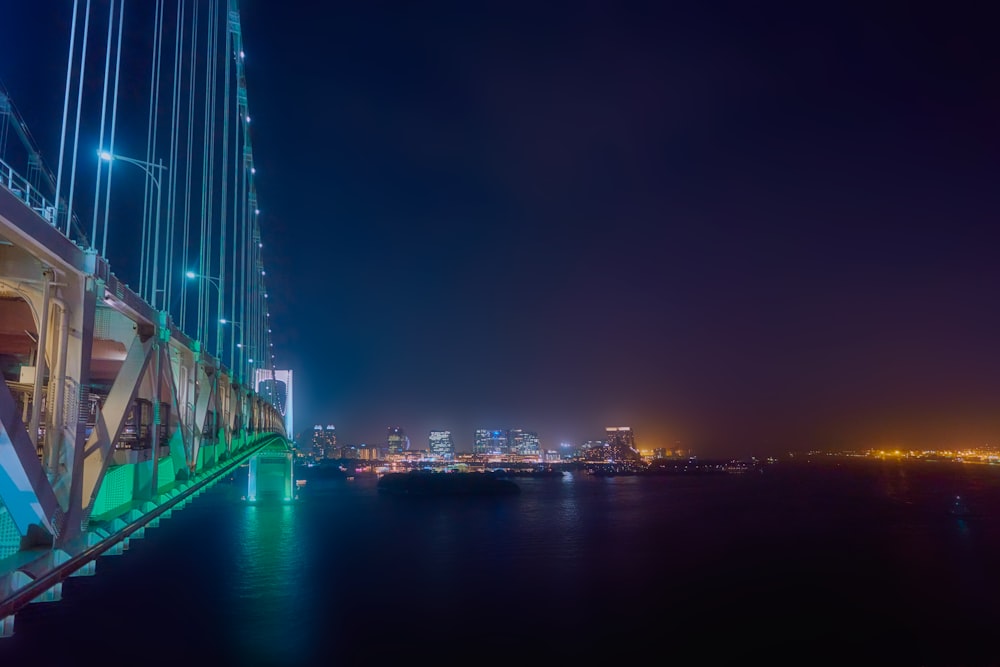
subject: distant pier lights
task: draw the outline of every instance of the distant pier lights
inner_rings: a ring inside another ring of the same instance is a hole
[[[293,416],[293,372],[289,370],[275,370],[258,368],[255,372],[255,387],[258,394],[276,407],[284,419],[286,437],[290,440],[294,439]]]

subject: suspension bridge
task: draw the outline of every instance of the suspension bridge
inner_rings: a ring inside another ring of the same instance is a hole
[[[59,26],[18,25],[16,11],[9,28],[53,40],[37,47],[66,54],[56,78],[20,77],[33,85],[0,86],[0,366],[5,380],[0,389],[0,637],[13,635],[16,612],[31,603],[59,601],[66,577],[93,574],[98,555],[120,553],[136,538],[243,464],[249,467],[247,500],[293,498],[290,372],[275,369],[254,162],[240,9],[236,0],[157,0],[146,3],[76,0],[47,10],[61,13]],[[60,127],[33,134],[18,102],[42,88],[59,89]],[[0,83],[8,79],[8,59],[0,59]]]

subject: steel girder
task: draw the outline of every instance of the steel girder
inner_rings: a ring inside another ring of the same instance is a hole
[[[109,472],[122,457],[151,458],[152,472],[136,473],[137,489],[132,501],[143,505],[155,500],[163,485],[156,468],[170,459],[178,483],[198,472],[200,449],[212,445],[212,461],[243,447],[251,440],[246,429],[252,418],[257,433],[274,421],[267,413],[274,408],[257,397],[245,386],[232,382],[228,371],[173,325],[168,314],[153,309],[111,273],[105,261],[74,243],[0,186],[0,348],[12,339],[39,360],[34,365],[41,377],[38,388],[7,382],[0,389],[0,523],[8,514],[25,544],[47,542],[71,552],[77,544],[89,542],[88,524]],[[170,415],[163,414],[166,438],[165,451],[161,455],[159,430],[154,427],[152,452],[145,456],[116,449],[131,405],[138,397],[168,406]],[[5,338],[3,328],[15,312],[26,318],[23,330]],[[41,402],[46,408],[38,411],[38,448],[32,436],[31,416]],[[218,416],[207,434],[206,421],[210,411]]]

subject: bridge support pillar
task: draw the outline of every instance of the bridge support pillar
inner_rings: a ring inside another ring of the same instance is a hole
[[[294,497],[294,460],[293,453],[286,443],[276,444],[266,446],[249,459],[248,487],[246,497],[248,501],[268,500],[291,501]]]
[[[7,638],[13,636],[14,628],[14,622],[15,618],[13,614],[5,617],[0,617],[0,638]]]

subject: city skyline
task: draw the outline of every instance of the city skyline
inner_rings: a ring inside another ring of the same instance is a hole
[[[456,452],[471,453],[475,451],[476,438],[482,431],[502,432],[505,437],[515,432],[537,439],[543,451],[555,451],[567,447],[579,448],[588,442],[600,441],[611,430],[627,429],[635,436],[631,427],[603,427],[592,435],[577,441],[550,441],[537,431],[527,429],[520,426],[500,427],[478,427],[469,432],[467,440],[463,439],[463,434],[453,429],[439,426],[426,431],[426,438],[421,438],[415,442],[410,438],[408,428],[399,425],[387,427],[380,438],[371,439],[351,437],[345,437],[337,425],[329,422],[322,422],[297,431],[292,437],[300,447],[305,446],[306,442],[317,432],[323,432],[334,436],[334,443],[338,446],[376,446],[388,449],[395,434],[401,434],[410,445],[409,450],[424,450],[433,449],[432,444],[436,434],[445,434]],[[642,444],[641,449],[667,448],[675,449],[680,443],[664,443],[655,445],[648,443]],[[347,431],[353,433],[358,431]]]

